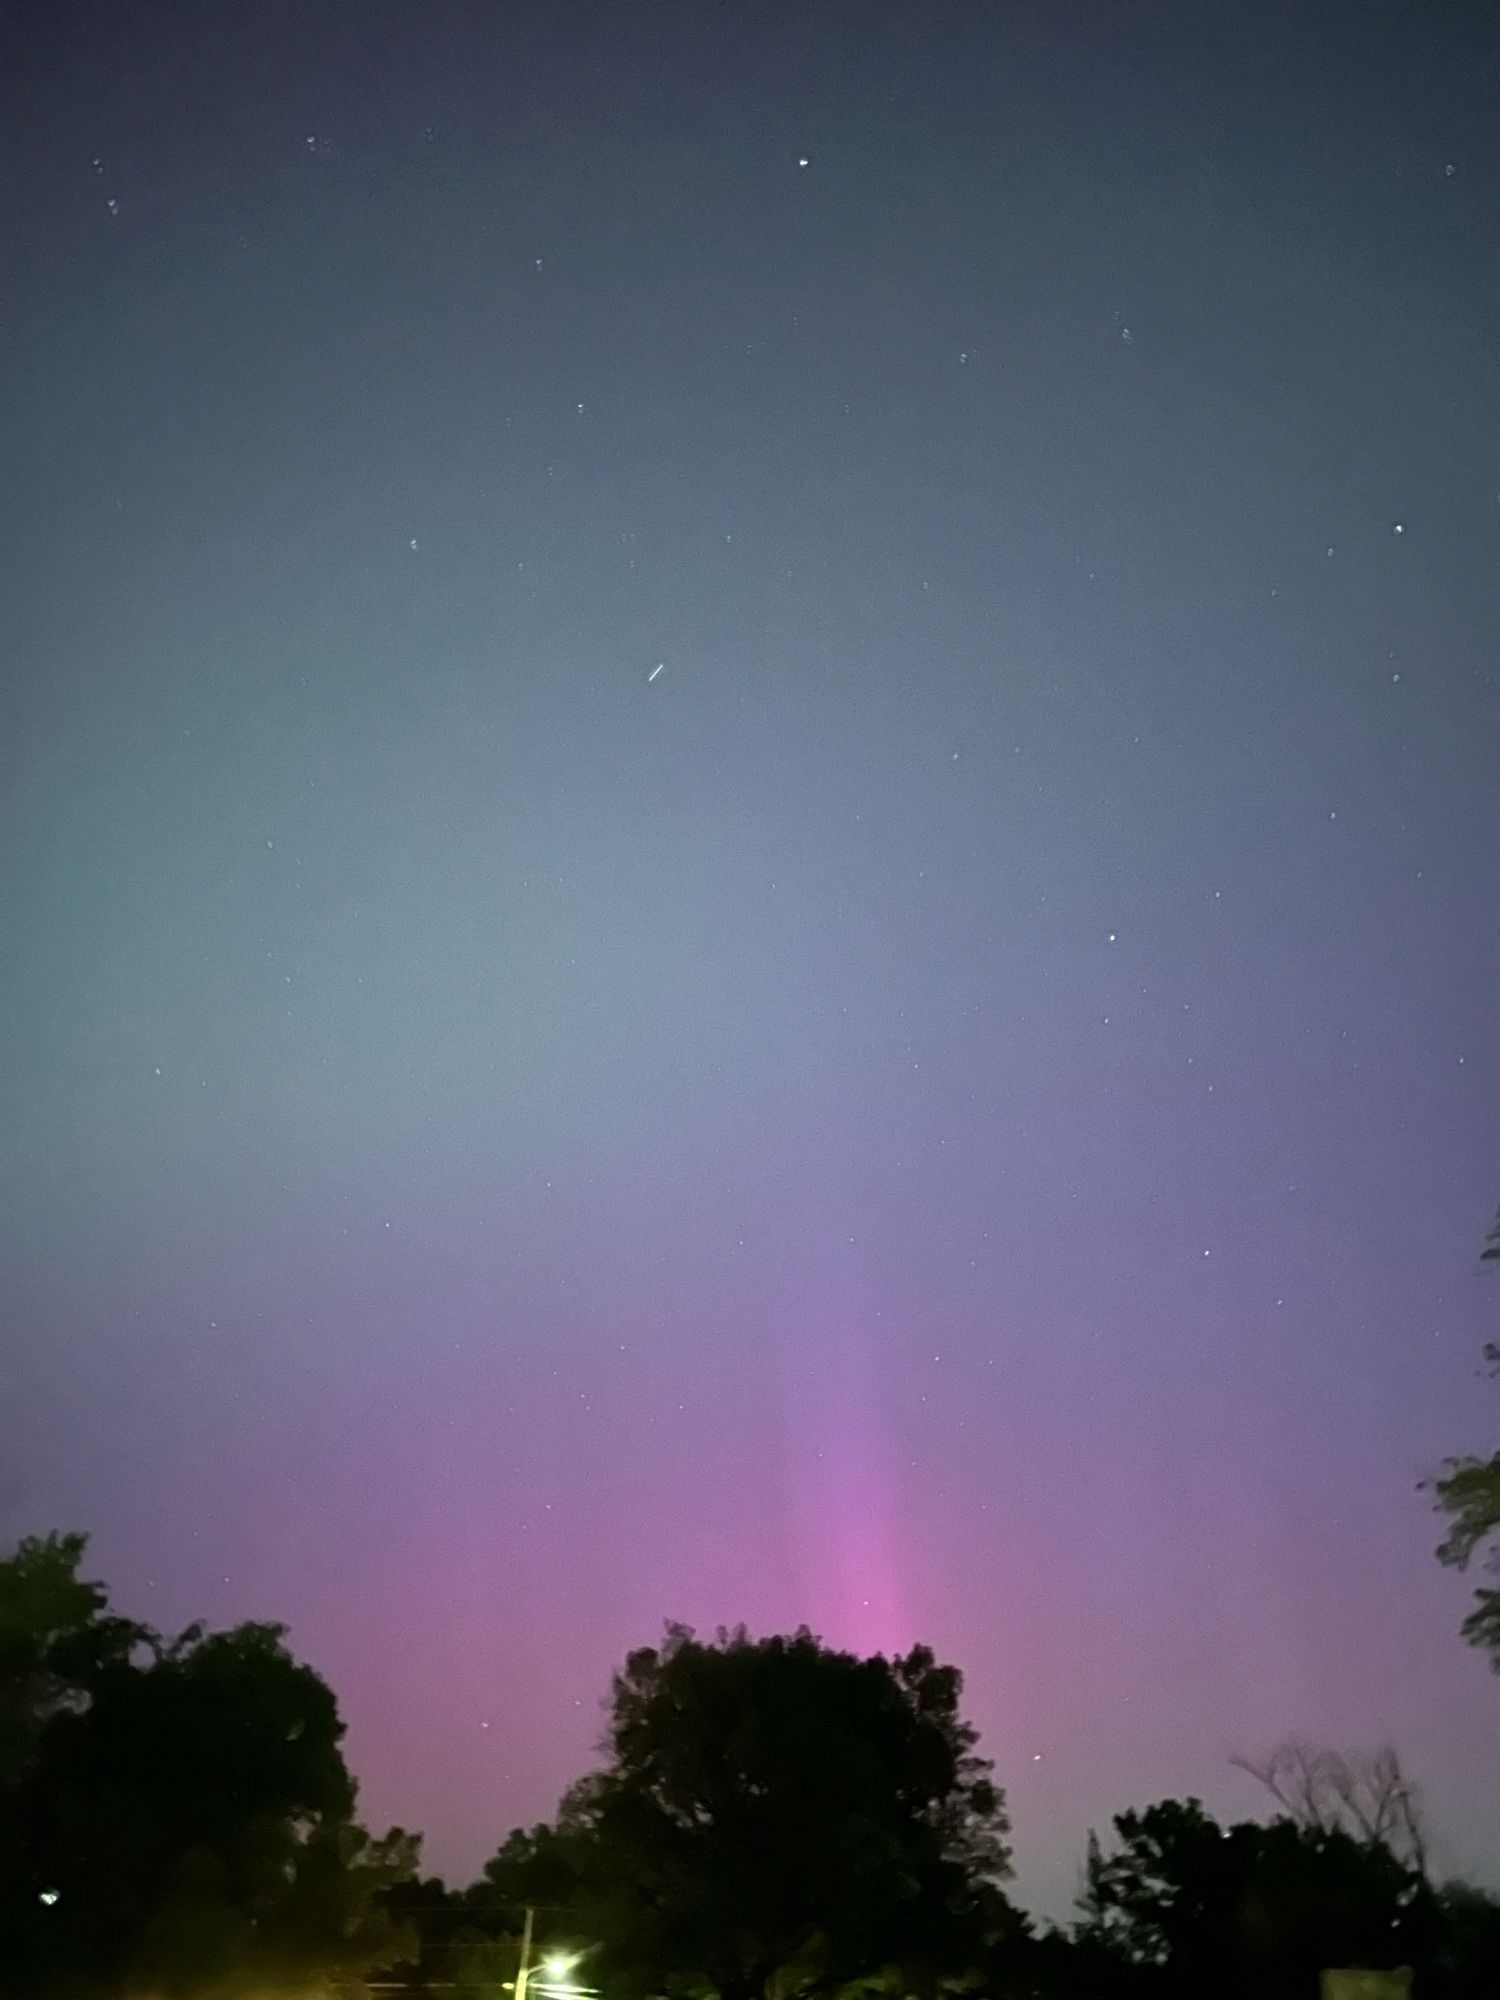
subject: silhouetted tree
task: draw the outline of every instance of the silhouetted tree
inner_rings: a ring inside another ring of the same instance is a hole
[[[1010,1942],[992,1963],[991,1975],[984,1989],[992,2000],[1150,2000],[1160,1989],[1160,1976],[1154,1968],[1137,1966],[1091,1935],[1067,1932],[1053,1925],[1037,1931],[1028,1926],[1023,1934]]]
[[[580,1940],[594,1943],[595,1982],[627,2000],[649,1994],[692,2000],[793,2000],[863,1984],[919,1993],[964,1980],[1014,1916],[999,1887],[1010,1871],[1003,1799],[959,1709],[962,1677],[922,1647],[899,1659],[862,1659],[826,1648],[808,1632],[753,1641],[742,1628],[704,1643],[682,1626],[669,1626],[664,1645],[634,1652],[613,1682],[605,1767],[572,1788],[554,1825],[512,1836],[486,1870],[487,1885],[510,1900],[566,1906]]]
[[[1116,1845],[1108,1854],[1091,1835],[1081,1936],[1146,1975],[1142,1991],[1172,1997],[1206,1993],[1316,2000],[1321,1971],[1336,1967],[1384,1968],[1431,1961],[1438,1926],[1432,1892],[1420,1873],[1405,1866],[1379,1842],[1362,1841],[1341,1830],[1301,1826],[1287,1819],[1221,1827],[1192,1799],[1169,1801],[1115,1818]]]
[[[416,1941],[415,1955],[385,1969],[381,1978],[411,1995],[441,1994],[444,2000],[495,2000],[515,1980],[519,1966],[519,1938],[523,1909],[500,1905],[486,1883],[467,1890],[451,1889],[435,1878],[398,1883],[387,1899],[388,1912]]]
[[[1359,1841],[1380,1843],[1406,1866],[1426,1874],[1426,1845],[1424,1818],[1419,1788],[1404,1774],[1396,1751],[1388,1746],[1367,1754],[1341,1753],[1290,1739],[1259,1758],[1238,1754],[1229,1761],[1261,1783],[1285,1817],[1311,1832],[1343,1831]]]
[[[1487,1567],[1495,1568],[1500,1560],[1500,1452],[1484,1459],[1473,1455],[1446,1459],[1442,1472],[1425,1485],[1434,1493],[1438,1510],[1448,1516],[1450,1525],[1436,1552],[1441,1563],[1465,1572],[1477,1554],[1483,1553]],[[1500,1673],[1500,1587],[1482,1586],[1473,1593],[1473,1606],[1460,1627],[1466,1642],[1489,1654],[1493,1668]],[[1492,1371],[1500,1371],[1500,1348],[1489,1344],[1484,1351]]]
[[[87,1545],[83,1535],[53,1535],[24,1539],[0,1566],[0,1787],[14,1782],[34,1754],[43,1729],[53,1716],[82,1706],[106,1669],[126,1659],[149,1635],[144,1627],[108,1614],[105,1588],[78,1575]]]
[[[1207,1968],[1217,1968],[1232,1926],[1233,1888],[1223,1846],[1224,1833],[1195,1799],[1161,1803],[1117,1816],[1113,1821],[1118,1847],[1107,1856],[1096,1834],[1089,1834],[1081,1935],[1127,1965],[1161,1971],[1174,1970],[1182,1981],[1203,1977]]]
[[[328,1686],[287,1652],[280,1627],[253,1624],[215,1635],[193,1626],[169,1644],[146,1628],[111,1616],[101,1587],[80,1580],[83,1537],[24,1542],[0,1568],[0,1701],[7,1719],[7,1767],[0,1781],[0,1996],[150,1995],[306,1995],[396,1957],[402,1945],[385,1907],[385,1892],[414,1867],[415,1842],[399,1832],[375,1842],[353,1821],[354,1788],[338,1747],[344,1729]]]
[[[1493,2000],[1500,1991],[1500,1898],[1463,1882],[1449,1882],[1438,1892],[1440,1935],[1433,1975],[1423,1988],[1437,2000]]]
[[[1487,1457],[1469,1455],[1447,1459],[1441,1472],[1422,1486],[1434,1494],[1436,1509],[1447,1516],[1451,1526],[1436,1550],[1439,1561],[1462,1572],[1480,1555],[1490,1569],[1500,1569],[1500,1452]],[[1485,1586],[1475,1590],[1472,1609],[1460,1627],[1466,1642],[1489,1654],[1492,1667],[1500,1673],[1500,1588]],[[1482,1261],[1500,1263],[1500,1218],[1499,1214],[1479,1253]],[[1485,1360],[1492,1375],[1500,1374],[1500,1345],[1492,1343],[1484,1347]]]

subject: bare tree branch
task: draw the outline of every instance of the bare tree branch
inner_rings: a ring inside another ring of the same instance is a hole
[[[1397,1752],[1388,1746],[1360,1755],[1347,1755],[1290,1739],[1260,1757],[1237,1754],[1229,1761],[1258,1781],[1288,1819],[1315,1832],[1341,1831],[1359,1840],[1382,1844],[1406,1865],[1426,1875],[1427,1853],[1423,1808],[1419,1789],[1403,1772]]]

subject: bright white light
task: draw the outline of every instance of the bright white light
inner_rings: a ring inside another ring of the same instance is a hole
[[[554,1982],[564,1982],[577,1963],[576,1957],[571,1955],[553,1954],[544,1960],[541,1968],[545,1978]]]
[[[44,1906],[51,1907],[59,1901],[59,1892],[55,1889],[48,1888],[41,1891],[39,1895],[39,1900]]]

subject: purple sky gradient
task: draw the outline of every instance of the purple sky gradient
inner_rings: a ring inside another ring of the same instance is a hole
[[[274,1615],[340,1691],[368,1816],[424,1828],[431,1863],[462,1878],[587,1765],[611,1666],[667,1619],[815,1630],[860,1649],[928,1642],[958,1664],[1013,1808],[1023,1894],[1063,1909],[1092,1823],[1171,1791],[1254,1810],[1227,1757],[1297,1731],[1356,1748],[1391,1738],[1432,1795],[1440,1863],[1496,1877],[1495,1681],[1456,1638],[1466,1590],[1430,1560],[1436,1525],[1413,1485],[1447,1451],[1492,1447],[1500,1412],[1475,1374],[1498,1304],[1476,1248],[1500,1192],[1500,705],[1493,673],[1500,614],[1500,67],[1492,9],[1382,5],[397,5],[1,10],[5,366],[0,370],[5,1174],[0,1230],[0,1533],[82,1525],[122,1604],[165,1625]]]

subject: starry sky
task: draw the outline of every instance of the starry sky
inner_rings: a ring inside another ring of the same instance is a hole
[[[0,869],[0,1535],[80,1525],[123,1605],[163,1624],[276,1616],[341,1693],[367,1816],[424,1828],[430,1864],[462,1879],[589,1763],[610,1668],[666,1619],[815,1630],[863,1650],[927,1641],[958,1664],[1014,1812],[1022,1897],[1064,1910],[1091,1822],[1174,1790],[1255,1811],[1227,1756],[1295,1732],[1354,1747],[1392,1739],[1430,1793],[1440,1865],[1494,1875],[1496,1682],[1456,1636],[1467,1588],[1430,1560],[1437,1527],[1413,1485],[1446,1452],[1494,1446],[1497,1412],[1476,1372],[1498,1305],[1476,1255],[1499,1191],[1500,40],[1488,5],[1058,0],[375,0],[0,6],[0,755],[5,819]]]

